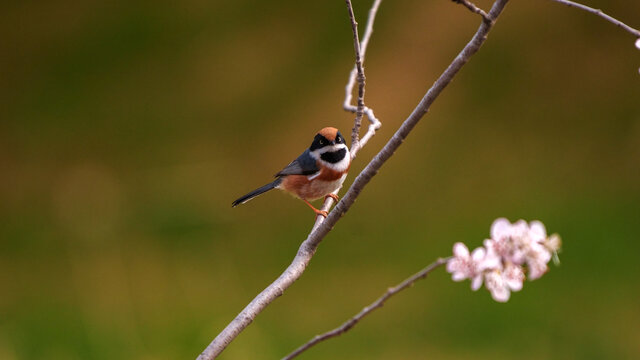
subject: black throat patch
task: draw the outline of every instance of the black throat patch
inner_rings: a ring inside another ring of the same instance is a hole
[[[343,148],[339,150],[332,152],[326,152],[322,154],[321,155],[321,159],[327,162],[334,164],[339,162],[345,158],[346,153],[346,149]]]

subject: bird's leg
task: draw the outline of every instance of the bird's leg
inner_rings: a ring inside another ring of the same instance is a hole
[[[328,212],[326,211],[316,209],[315,207],[306,200],[305,199],[301,199],[310,207],[311,207],[316,214],[316,215],[320,215],[326,218],[328,216]]]
[[[331,197],[333,199],[337,202],[338,202],[340,198],[335,194],[331,193],[330,193],[325,196],[325,201],[327,197]]]

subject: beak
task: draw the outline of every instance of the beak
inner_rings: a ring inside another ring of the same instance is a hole
[[[331,141],[330,142],[331,145],[335,145],[336,144],[335,140]]]

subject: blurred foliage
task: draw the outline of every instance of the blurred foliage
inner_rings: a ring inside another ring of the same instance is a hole
[[[215,1],[152,2],[66,1],[16,1],[1,5],[0,18],[0,359],[193,359],[251,298],[282,271],[309,230],[314,216],[302,202],[275,192],[233,210],[231,200],[264,183],[309,144],[316,129],[333,124],[348,134],[354,116],[341,111],[344,85],[354,57],[344,2],[249,2]],[[640,359],[639,254],[640,250],[640,55],[628,34],[592,15],[544,1],[511,1],[485,46],[462,71],[401,148],[363,192],[355,205],[324,241],[305,275],[268,309],[224,352],[224,359],[276,359],[319,332],[335,327],[385,290],[438,257],[448,255],[455,240],[478,246],[487,235],[495,217],[539,219],[564,238],[562,265],[518,293],[506,304],[493,303],[485,290],[472,294],[467,284],[453,283],[443,270],[395,298],[351,332],[309,351],[307,359],[514,359]],[[384,1],[367,58],[367,103],[375,109],[384,126],[354,163],[348,183],[385,142],[479,25],[479,18],[451,1]],[[602,0],[589,3],[639,27],[640,2]],[[356,16],[363,25],[370,1],[355,1]]]

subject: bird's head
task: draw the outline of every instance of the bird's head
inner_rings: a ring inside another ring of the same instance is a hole
[[[337,128],[331,127],[325,127],[317,133],[309,149],[311,156],[320,161],[327,166],[336,170],[343,170],[347,168],[350,161],[349,156],[349,151],[344,138]]]

